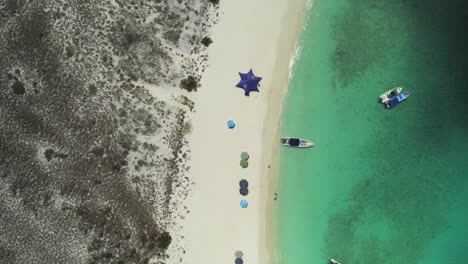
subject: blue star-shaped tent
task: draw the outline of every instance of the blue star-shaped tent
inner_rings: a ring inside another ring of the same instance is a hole
[[[246,73],[239,73],[241,79],[237,85],[236,86],[240,88],[244,89],[246,97],[247,96],[249,96],[250,91],[254,91],[259,92],[258,85],[259,87],[259,83],[262,79],[261,77],[255,76],[251,68],[250,71]]]

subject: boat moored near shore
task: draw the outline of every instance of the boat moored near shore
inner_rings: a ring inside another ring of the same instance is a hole
[[[312,147],[316,144],[315,143],[305,139],[288,137],[283,137],[280,139],[280,143],[285,146],[296,147],[301,148],[305,148]]]

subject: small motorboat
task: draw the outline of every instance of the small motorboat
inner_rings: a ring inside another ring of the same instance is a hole
[[[381,95],[380,94],[379,98],[381,102],[381,103],[385,103],[389,101],[396,96],[400,94],[403,89],[402,87],[396,87],[387,91]]]
[[[330,259],[329,264],[341,264],[339,262],[333,259]]]
[[[385,107],[388,108],[394,107],[396,105],[408,98],[408,97],[412,94],[408,91],[405,92],[400,94],[396,96],[396,97],[385,103]]]
[[[285,146],[295,147],[302,148],[306,148],[311,147],[315,145],[315,143],[311,142],[311,141],[299,138],[285,137],[284,137],[280,139],[280,143]]]

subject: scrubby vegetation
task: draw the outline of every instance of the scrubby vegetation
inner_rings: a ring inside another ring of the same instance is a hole
[[[201,41],[202,44],[206,47],[207,47],[213,42],[211,38],[209,37],[204,37]]]
[[[172,239],[169,233],[168,232],[164,232],[158,237],[157,242],[158,247],[165,249],[167,249],[170,244],[172,240]]]
[[[0,5],[0,155],[0,235],[0,263],[68,263],[148,263],[151,259],[158,263],[166,262],[165,251],[173,240],[174,234],[168,232],[168,226],[176,219],[177,199],[183,199],[191,180],[185,174],[188,168],[183,163],[189,156],[183,146],[187,145],[183,135],[192,130],[185,113],[193,109],[193,102],[181,96],[175,103],[168,103],[152,96],[139,83],[165,84],[176,87],[178,82],[186,89],[196,91],[201,73],[205,66],[206,54],[199,40],[192,42],[192,36],[206,36],[210,25],[207,21],[212,5],[204,0],[197,0],[172,4],[167,1],[115,0],[115,6],[101,1],[56,0],[38,1],[8,1]]]
[[[57,152],[50,148],[45,150],[44,155],[47,161],[51,161],[54,158],[58,158],[63,159],[68,157],[68,155],[64,153]]]
[[[192,126],[191,121],[190,123],[189,121],[185,123],[182,130],[183,135],[187,135],[187,134],[191,133],[192,129]]]
[[[12,86],[13,93],[18,95],[26,93],[25,92],[24,84],[17,80],[15,80]]]
[[[214,5],[218,5],[219,4],[219,0],[207,0]]]
[[[197,91],[198,85],[199,85],[198,82],[194,76],[189,76],[186,78],[181,80],[180,84],[180,88],[181,88],[190,92],[195,91]]]

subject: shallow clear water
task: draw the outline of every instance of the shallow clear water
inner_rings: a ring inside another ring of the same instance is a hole
[[[280,184],[277,215],[280,244],[280,263],[325,263],[331,256],[345,264],[360,263],[457,263],[468,246],[468,206],[464,205],[468,197],[468,104],[464,101],[468,96],[468,44],[463,27],[468,24],[467,4],[461,1],[438,2],[416,1],[374,1],[368,0],[332,1],[316,0],[310,13],[303,33],[301,54],[295,64],[286,99],[281,130],[283,135],[307,138],[317,143],[316,147],[309,149],[281,148]],[[377,95],[395,86],[402,86],[413,93],[406,101],[389,110],[377,103]]]

